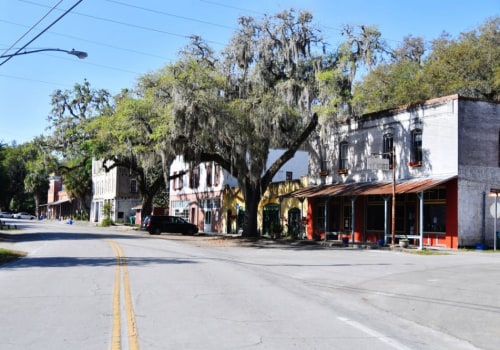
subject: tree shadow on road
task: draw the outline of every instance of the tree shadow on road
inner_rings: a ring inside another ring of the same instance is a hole
[[[91,267],[104,267],[115,266],[118,260],[114,257],[30,257],[28,256],[15,261],[2,267],[4,269],[37,268],[57,268],[80,267],[84,266]],[[175,265],[180,264],[193,264],[198,262],[192,259],[173,258],[165,257],[132,257],[130,258],[126,258],[127,266],[143,266],[163,264],[171,264]]]

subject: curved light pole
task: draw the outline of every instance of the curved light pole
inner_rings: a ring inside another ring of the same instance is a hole
[[[34,53],[46,51],[54,51],[65,52],[71,55],[73,55],[79,58],[79,59],[83,59],[87,57],[88,55],[86,52],[82,51],[78,51],[73,49],[71,50],[66,50],[55,48],[45,48],[43,49],[27,50],[19,52],[13,54],[9,54],[0,56],[0,58],[10,58],[14,56],[16,56]]]

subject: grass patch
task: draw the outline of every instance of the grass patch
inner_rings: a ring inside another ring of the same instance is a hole
[[[424,249],[420,250],[416,249],[418,250],[410,250],[409,252],[413,254],[420,255],[449,255],[449,253],[443,251],[435,250]]]
[[[8,250],[9,249],[0,248],[0,265],[7,263],[20,258],[26,256],[26,253],[18,251]]]

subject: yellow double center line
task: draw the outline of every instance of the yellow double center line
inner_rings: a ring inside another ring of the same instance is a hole
[[[129,273],[128,270],[127,261],[123,250],[119,244],[110,239],[107,239],[108,243],[112,246],[116,259],[115,282],[113,296],[113,326],[112,335],[111,350],[121,350],[121,284],[122,270],[123,272],[123,287],[126,317],[128,329],[128,338],[129,350],[140,350],[137,331],[130,289]]]

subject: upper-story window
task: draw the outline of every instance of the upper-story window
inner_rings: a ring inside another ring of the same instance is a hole
[[[412,138],[411,161],[414,162],[422,162],[422,130],[420,129],[414,129],[412,132]]]
[[[216,186],[220,184],[221,178],[221,166],[217,164],[214,164],[214,185]]]
[[[180,172],[176,171],[173,174],[173,186],[174,190],[179,190],[183,188],[183,174],[184,174],[181,170]]]
[[[135,179],[131,179],[130,184],[130,192],[133,193],[137,193],[138,191],[137,184],[137,180]]]
[[[207,187],[211,187],[213,182],[212,181],[212,173],[213,163],[209,162],[208,161],[205,165],[206,177],[206,185]]]
[[[190,174],[189,181],[189,187],[193,189],[198,188],[199,186],[200,179],[200,175],[199,166],[195,166],[197,167],[192,167]]]
[[[348,167],[348,142],[346,141],[340,143],[339,152],[339,169],[347,169]]]
[[[328,152],[328,148],[327,145],[323,145],[321,149],[321,171],[327,171],[328,169],[328,160],[327,156]]]
[[[389,159],[389,164],[392,168],[393,160],[392,154],[393,150],[393,142],[394,138],[392,132],[388,132],[384,134],[383,139],[383,158]]]

